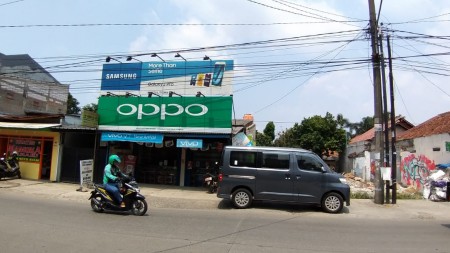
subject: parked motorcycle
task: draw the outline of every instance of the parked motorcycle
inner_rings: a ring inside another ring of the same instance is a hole
[[[125,207],[120,207],[120,204],[116,202],[113,196],[105,189],[103,185],[99,185],[95,184],[94,189],[91,193],[89,200],[91,200],[91,205],[92,209],[96,212],[103,212],[104,210],[117,211],[131,211],[134,215],[141,216],[147,212],[148,206],[144,196],[140,194],[140,190],[134,178],[127,176],[119,177],[119,186],[120,192],[123,197],[123,202],[125,203]]]
[[[15,177],[17,176],[20,180],[21,176],[20,167],[18,158],[18,154],[15,150],[12,154],[11,158],[7,159],[6,157],[6,153],[3,154],[3,157],[0,157],[0,181],[2,178],[9,177]]]
[[[210,193],[215,193],[217,190],[218,183],[217,176],[210,173],[206,173],[205,176],[204,181],[206,186],[207,186],[209,194]]]
[[[205,176],[204,180],[205,184],[208,188],[208,192],[210,193],[214,193],[217,192],[218,186],[219,165],[219,163],[217,162],[215,162],[213,166],[211,171],[206,173]]]

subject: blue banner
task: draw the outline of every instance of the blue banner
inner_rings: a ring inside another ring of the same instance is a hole
[[[103,67],[101,85],[101,90],[140,90],[141,76],[142,63],[123,63],[119,64],[104,64]]]
[[[102,132],[101,139],[101,141],[122,141],[135,142],[152,143],[161,144],[163,141],[163,135],[158,133],[134,133],[112,132]]]
[[[220,61],[193,61],[171,62],[146,62],[142,63],[141,81],[145,82],[146,81],[163,80],[169,78],[184,77],[186,76],[192,78],[192,77],[202,73],[211,73],[211,85],[220,86],[222,81],[223,76],[226,71],[232,71],[234,67],[234,60],[222,60]]]
[[[177,139],[177,147],[182,148],[203,148],[203,141],[200,139]]]

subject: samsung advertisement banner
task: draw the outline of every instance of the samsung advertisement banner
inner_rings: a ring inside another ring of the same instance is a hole
[[[109,92],[119,95],[123,95],[128,92],[141,96],[147,96],[150,92],[162,96],[168,96],[170,92],[184,96],[192,96],[197,95],[199,91],[206,96],[210,96],[231,95],[234,64],[233,60],[222,60],[218,61],[185,61],[163,62],[122,63],[120,64],[104,64],[103,68],[101,90],[103,95]]]

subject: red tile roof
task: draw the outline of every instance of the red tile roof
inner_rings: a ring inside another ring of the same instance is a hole
[[[450,133],[450,110],[449,112],[443,113],[436,116],[411,129],[410,129],[399,135],[397,139],[399,140],[412,139],[422,137],[446,133]]]
[[[370,129],[364,133],[357,136],[356,136],[350,140],[349,144],[351,144],[363,141],[371,141],[375,136],[375,132],[374,128],[372,128]],[[410,129],[414,127],[414,125],[407,121],[404,117],[405,116],[397,116],[396,119],[396,123],[397,127],[400,126],[404,128],[405,129]],[[391,123],[390,125],[390,120],[388,123],[388,129],[390,129]]]
[[[371,129],[362,134],[356,136],[350,140],[349,144],[351,144],[363,141],[368,141],[373,139],[375,135],[375,133],[374,128],[371,128]]]

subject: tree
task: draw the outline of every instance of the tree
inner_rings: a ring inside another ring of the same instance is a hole
[[[273,145],[273,141],[275,138],[275,126],[273,122],[271,120],[266,126],[263,132],[264,133],[261,133],[257,131],[256,134],[256,138],[258,146],[271,146]]]
[[[364,117],[359,123],[355,123],[355,132],[354,136],[362,134],[374,127],[374,117],[366,116],[368,117]]]
[[[298,136],[297,136],[299,124],[295,123],[293,127],[282,131],[283,132],[279,133],[277,138],[274,142],[274,146],[283,147],[300,147],[300,145],[298,142]]]
[[[342,152],[346,145],[346,132],[343,128],[342,124],[331,114],[327,113],[325,117],[317,116],[317,115],[309,118],[305,118],[300,124],[296,123],[293,127],[282,132],[274,142],[276,146],[293,147],[299,147],[310,150],[319,155],[320,156],[327,154],[331,151]]]
[[[91,104],[88,104],[82,107],[84,108],[81,109],[88,111],[97,112],[98,109],[98,105],[94,103],[89,103]]]
[[[67,114],[79,114],[81,110],[78,106],[79,104],[79,103],[76,98],[73,97],[69,91],[67,103]]]
[[[265,133],[263,134],[270,138],[271,143],[275,138],[275,126],[273,122],[274,121],[270,121],[266,126],[263,132]]]

